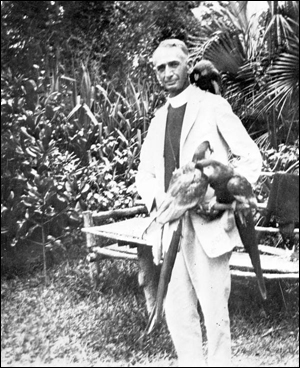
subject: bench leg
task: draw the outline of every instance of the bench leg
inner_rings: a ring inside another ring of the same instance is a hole
[[[89,253],[88,257],[87,255],[87,259],[90,263],[89,265],[90,269],[90,273],[91,281],[93,285],[94,288],[97,288],[99,284],[99,280],[100,266],[98,261],[96,255],[92,252],[91,251],[96,244],[96,238],[94,234],[86,233],[86,243]],[[85,211],[83,212],[83,216],[84,226],[87,227],[93,227],[94,225],[93,219],[91,211]]]
[[[150,246],[138,245],[137,250],[139,269],[138,278],[139,284],[143,289],[146,301],[146,305],[148,314],[150,314],[155,304],[156,298],[157,289],[159,278],[159,272],[160,266],[156,266],[153,261],[152,250]]]
[[[100,280],[99,273],[100,275],[100,270],[99,257],[95,257],[97,256],[93,253],[90,254],[86,256],[89,263],[89,269],[91,282],[93,286],[94,290],[95,288],[96,290],[99,285]]]

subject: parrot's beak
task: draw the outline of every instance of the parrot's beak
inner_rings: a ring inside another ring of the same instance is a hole
[[[216,81],[212,80],[211,82],[214,88],[215,92],[216,95],[220,95],[221,94],[219,85],[218,84]]]
[[[256,198],[252,197],[254,198],[250,198],[249,203],[250,201],[250,206],[253,208],[257,208],[258,205],[257,202]]]

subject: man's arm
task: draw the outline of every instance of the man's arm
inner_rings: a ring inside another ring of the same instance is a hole
[[[218,107],[217,125],[220,133],[227,144],[232,154],[238,158],[233,161],[233,166],[236,171],[247,178],[249,182],[253,184],[258,180],[262,166],[262,158],[258,147],[249,135],[239,118],[234,114],[231,107],[227,101],[220,97],[220,103]]]

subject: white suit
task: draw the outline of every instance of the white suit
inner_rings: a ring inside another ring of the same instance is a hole
[[[230,289],[229,259],[231,250],[240,243],[240,238],[235,225],[229,232],[224,225],[225,212],[224,216],[209,223],[198,215],[190,213],[185,216],[181,246],[174,267],[165,304],[166,317],[169,329],[178,354],[179,366],[200,366],[204,365],[201,347],[201,333],[197,311],[197,299],[199,300],[203,311],[208,337],[208,357],[210,366],[223,366],[230,363],[230,336],[228,310],[227,306]],[[250,137],[239,119],[232,111],[231,107],[225,99],[220,96],[205,92],[194,86],[189,86],[183,93],[188,95],[187,104],[180,137],[180,166],[192,160],[193,154],[201,142],[208,140],[213,150],[212,158],[227,164],[229,152],[238,157],[234,164],[235,169],[253,183],[258,179],[262,162],[259,149]],[[142,148],[138,173],[136,179],[137,188],[146,206],[150,211],[154,198],[158,206],[162,203],[164,196],[164,159],[163,155],[168,102],[158,110],[152,121]],[[214,191],[209,187],[206,197],[208,202],[211,198]],[[170,237],[164,237],[168,243]]]

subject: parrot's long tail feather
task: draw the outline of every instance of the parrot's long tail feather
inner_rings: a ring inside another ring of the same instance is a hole
[[[150,314],[149,319],[147,325],[145,329],[145,331],[147,334],[151,333],[151,332],[156,324],[159,322],[158,319],[157,312],[157,308],[155,304]]]
[[[161,320],[163,312],[163,305],[164,301],[167,291],[169,282],[171,278],[172,271],[175,261],[177,254],[181,236],[182,226],[182,220],[180,220],[176,230],[174,231],[169,248],[164,258],[163,264],[161,269],[156,298],[156,303],[150,315],[148,323],[146,327],[147,334],[149,334],[153,329]]]
[[[255,229],[255,226],[252,213],[251,214],[251,210],[245,217],[246,224],[244,225],[240,220],[239,216],[235,216],[236,224],[239,231],[240,236],[245,249],[249,255],[257,278],[258,286],[262,297],[265,301],[267,298],[267,293],[260,261],[260,257],[257,240]]]

